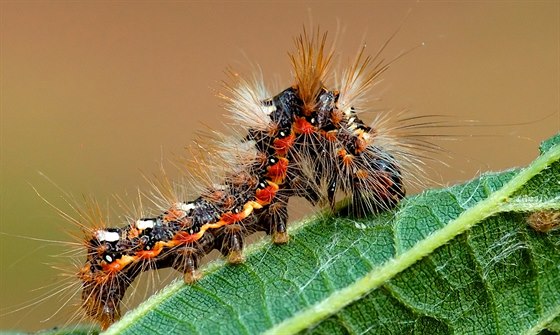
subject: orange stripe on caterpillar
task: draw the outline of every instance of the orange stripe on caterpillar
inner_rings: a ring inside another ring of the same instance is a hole
[[[238,213],[231,213],[231,212],[223,214],[220,222],[224,223],[221,225],[228,225],[241,222],[242,220],[246,218],[256,209],[261,209],[264,204],[262,206],[259,202],[251,201],[243,206],[243,210]],[[219,228],[217,226],[211,228]]]
[[[139,260],[147,260],[152,259],[158,256],[161,252],[163,248],[162,246],[158,246],[158,247],[151,250],[146,250],[138,251],[136,254]]]
[[[275,183],[270,181],[268,181],[268,186],[262,189],[257,190],[256,193],[255,197],[256,197],[258,203],[262,205],[270,204],[275,196],[278,190],[279,190],[279,186]]]
[[[267,176],[271,179],[273,183],[278,184],[282,184],[287,175],[289,160],[283,157],[282,157],[280,158],[279,158],[277,163],[267,168]]]
[[[204,234],[207,230],[220,228],[224,226],[229,225],[240,222],[244,219],[248,217],[255,209],[260,209],[263,207],[259,202],[251,201],[244,205],[242,212],[236,213],[229,212],[222,215],[221,220],[215,223],[207,224],[203,225],[198,233],[192,234],[187,233],[182,231],[176,234],[173,240],[175,242],[180,242],[173,245],[175,246],[182,244],[191,243],[196,241],[200,239]]]
[[[287,153],[292,147],[295,141],[295,134],[291,133],[287,136],[282,138],[283,137],[275,138],[273,141],[273,146],[275,151],[277,155],[281,156],[285,156]]]
[[[132,256],[126,255],[110,263],[108,263],[102,264],[103,271],[109,274],[112,274],[117,273],[121,271],[127,266],[132,263],[138,260],[138,256]]]

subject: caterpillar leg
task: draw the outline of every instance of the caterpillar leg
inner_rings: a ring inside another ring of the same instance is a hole
[[[288,221],[288,211],[285,205],[284,206],[278,206],[282,208],[276,208],[276,214],[269,216],[273,219],[271,223],[272,231],[272,242],[275,244],[287,244],[290,238],[288,234],[287,219]]]
[[[123,295],[112,295],[112,292],[103,295],[99,294],[97,296],[95,291],[91,289],[87,289],[84,287],[82,294],[82,298],[83,302],[82,306],[88,316],[100,322],[101,329],[105,330],[113,323],[120,318],[121,314],[120,309],[120,302]]]
[[[275,198],[275,202],[269,205],[270,206],[260,213],[257,225],[264,231],[268,234],[272,236],[273,243],[278,244],[286,244],[289,240],[289,236],[287,230],[287,222],[288,216],[287,205],[288,197],[280,194]]]
[[[171,266],[176,270],[182,272],[184,281],[187,284],[192,284],[199,280],[202,276],[198,269],[200,262],[200,258],[202,254],[200,249],[192,246],[183,246],[176,251],[180,256],[175,260]]]
[[[364,217],[368,215],[392,209],[396,206],[405,195],[405,189],[403,184],[400,170],[393,158],[387,155],[366,155],[359,157],[366,161],[360,166],[368,168],[357,169],[351,178],[352,192],[352,200],[350,213],[358,217]]]
[[[176,270],[183,273],[183,279],[186,284],[192,284],[202,278],[202,275],[198,269],[200,264],[200,259],[214,248],[214,238],[212,234],[205,234],[198,241],[172,249],[159,259],[159,265],[162,267],[168,267],[170,266]]]
[[[220,238],[216,241],[220,246],[220,250],[223,255],[227,258],[228,263],[233,264],[238,264],[244,262],[243,251],[244,241],[243,232],[243,228],[241,224],[233,224],[224,227],[220,234]]]

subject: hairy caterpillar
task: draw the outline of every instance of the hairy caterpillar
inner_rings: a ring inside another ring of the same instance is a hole
[[[87,260],[77,273],[82,285],[82,306],[86,314],[106,328],[121,316],[120,303],[128,286],[144,270],[171,267],[184,273],[184,281],[189,284],[200,278],[197,270],[201,257],[213,249],[219,249],[231,264],[243,261],[242,253],[245,235],[260,230],[272,235],[273,243],[286,244],[289,238],[286,229],[288,215],[286,206],[290,197],[301,196],[313,204],[328,202],[333,207],[338,191],[350,196],[352,212],[357,215],[365,215],[394,207],[404,195],[402,169],[418,163],[409,142],[398,143],[384,130],[382,120],[368,127],[360,118],[355,106],[389,64],[359,53],[354,63],[342,75],[336,91],[325,85],[333,51],[326,51],[326,35],[317,30],[311,34],[305,31],[296,41],[296,51],[290,55],[295,75],[295,84],[272,97],[258,79],[248,80],[233,76],[236,82],[224,97],[232,118],[247,128],[246,135],[235,141],[229,138],[218,155],[231,170],[217,173],[219,180],[210,182],[200,195],[192,200],[178,199],[175,195],[164,196],[169,202],[168,207],[158,216],[136,218],[123,227],[98,227],[86,229],[85,245],[87,250]]]

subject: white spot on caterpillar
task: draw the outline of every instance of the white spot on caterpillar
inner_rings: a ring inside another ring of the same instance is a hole
[[[271,105],[269,106],[265,106],[262,108],[263,112],[267,115],[269,115],[276,111],[276,109],[277,109],[275,105]]]
[[[143,230],[149,228],[153,228],[154,224],[154,221],[152,220],[144,220],[140,219],[136,221],[136,228]]]
[[[353,112],[351,108],[340,108],[346,116],[350,117],[351,116]]]
[[[119,233],[115,232],[111,232],[102,230],[98,230],[96,233],[96,238],[100,241],[114,242],[119,240],[121,238],[120,237]]]
[[[184,203],[180,203],[178,207],[183,211],[188,212],[189,212],[194,209],[195,209],[196,206],[192,203],[187,203],[189,204]]]

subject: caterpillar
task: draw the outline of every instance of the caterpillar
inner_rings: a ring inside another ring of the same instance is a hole
[[[423,163],[419,149],[436,150],[419,136],[402,137],[402,132],[415,131],[414,118],[404,119],[401,126],[389,128],[381,115],[370,125],[361,119],[363,101],[378,77],[391,65],[379,57],[384,45],[375,56],[365,56],[365,47],[359,51],[354,62],[339,75],[331,73],[333,49],[327,50],[327,34],[317,29],[310,33],[306,29],[295,41],[295,51],[289,55],[293,67],[294,81],[291,86],[272,96],[266,89],[260,74],[246,79],[230,71],[231,82],[221,95],[231,118],[244,129],[241,136],[221,140],[218,151],[208,152],[209,157],[203,164],[194,156],[194,161],[208,170],[202,173],[211,176],[198,194],[187,198],[173,193],[168,183],[164,182],[157,192],[164,203],[158,215],[134,217],[119,227],[112,227],[98,220],[93,228],[86,222],[77,222],[84,232],[82,243],[86,250],[86,259],[76,274],[81,284],[81,306],[86,315],[105,329],[121,317],[121,303],[128,287],[143,271],[172,268],[182,273],[185,283],[192,284],[200,278],[198,270],[201,258],[214,249],[219,250],[231,264],[243,263],[243,249],[246,237],[253,232],[262,231],[270,235],[274,244],[285,244],[289,242],[287,204],[291,197],[302,197],[313,205],[333,207],[341,194],[349,198],[349,211],[352,215],[363,216],[394,208],[405,195],[406,172],[420,170]],[[337,84],[329,86],[328,81],[333,78]]]

